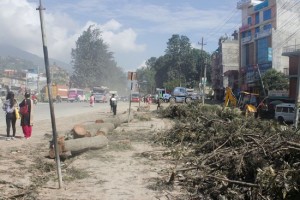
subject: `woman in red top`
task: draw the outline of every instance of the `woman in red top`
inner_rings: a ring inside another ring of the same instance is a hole
[[[27,113],[22,115],[21,118],[21,124],[23,132],[25,138],[28,139],[30,138],[32,133],[33,119],[33,114],[32,112],[33,108],[33,104],[31,99],[30,98],[30,93],[27,92],[26,91],[24,100],[19,104],[20,108],[25,106],[28,105],[28,111]]]

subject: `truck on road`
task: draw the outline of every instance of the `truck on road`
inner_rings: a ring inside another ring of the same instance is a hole
[[[68,91],[69,89],[67,85],[62,85],[52,84],[51,89],[52,87],[52,100],[55,101],[59,101],[57,102],[63,101],[67,101],[68,99]],[[46,85],[41,91],[42,95],[42,101],[47,102],[49,101],[48,96],[48,89]]]
[[[109,99],[109,91],[107,87],[101,86],[99,87],[93,87],[92,92],[94,94],[95,102],[100,103],[107,103]]]
[[[183,87],[175,87],[169,99],[169,102],[172,103],[190,103],[192,101],[192,97],[188,94],[187,88]]]

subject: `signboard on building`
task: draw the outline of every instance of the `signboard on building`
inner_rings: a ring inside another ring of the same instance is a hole
[[[128,80],[134,81],[132,80],[137,80],[137,76],[136,72],[130,72],[129,70],[128,75]]]
[[[268,61],[272,61],[272,48],[269,47],[268,50]]]
[[[277,97],[288,97],[289,95],[289,91],[287,90],[269,90],[268,92],[268,96]]]
[[[259,5],[254,6],[254,11],[258,11],[269,6],[269,4],[268,0],[267,0],[263,1],[264,2],[257,4]]]

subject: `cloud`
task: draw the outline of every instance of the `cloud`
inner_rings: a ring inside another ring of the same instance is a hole
[[[220,2],[211,1],[215,5],[204,9],[200,2],[196,3],[192,0],[188,1],[162,1],[164,2],[153,0],[149,1],[131,0],[133,1],[121,0],[60,0],[59,3],[53,3],[59,1],[45,1],[45,5],[46,9],[44,13],[45,25],[49,53],[49,57],[58,59],[69,63],[71,58],[71,49],[75,47],[75,42],[82,33],[90,25],[95,24],[102,32],[102,39],[109,45],[110,49],[114,53],[119,66],[137,66],[144,60],[154,55],[159,55],[162,50],[168,38],[173,34],[180,34],[185,35],[195,42],[202,36],[205,36],[205,40],[210,44],[217,42],[218,38],[229,30],[234,28],[240,19],[235,16],[239,11],[235,9],[235,0],[224,0],[223,7]],[[36,9],[38,2],[37,0],[0,0],[0,37],[2,41],[38,55],[42,56],[42,42],[39,15]],[[225,8],[230,2],[234,2],[231,6],[232,12]],[[223,20],[227,19],[226,23],[222,24]],[[230,14],[234,17],[229,18]]]
[[[146,46],[137,44],[136,42],[137,34],[132,28],[121,28],[124,26],[116,20],[112,19],[102,24],[102,25],[92,21],[87,21],[81,26],[67,14],[60,12],[53,12],[48,8],[44,13],[44,24],[49,53],[49,57],[58,59],[69,63],[71,59],[71,49],[75,47],[75,42],[82,33],[90,25],[95,24],[102,32],[103,39],[110,47],[113,52],[132,52],[144,51]],[[1,29],[0,34],[1,40],[8,44],[41,56],[43,55],[40,23],[39,14],[36,9],[38,6],[25,0],[0,0],[0,23]]]

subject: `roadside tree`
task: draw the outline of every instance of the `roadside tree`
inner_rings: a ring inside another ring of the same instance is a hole
[[[71,54],[72,58],[72,62],[74,71],[71,77],[72,88],[73,87],[90,88],[96,86],[104,85],[109,87],[112,89],[117,89],[126,86],[126,78],[125,74],[119,66],[118,68],[113,56],[113,53],[109,51],[108,46],[101,37],[101,31],[93,26],[89,26],[87,30],[83,32],[76,42],[76,47],[72,50]]]

